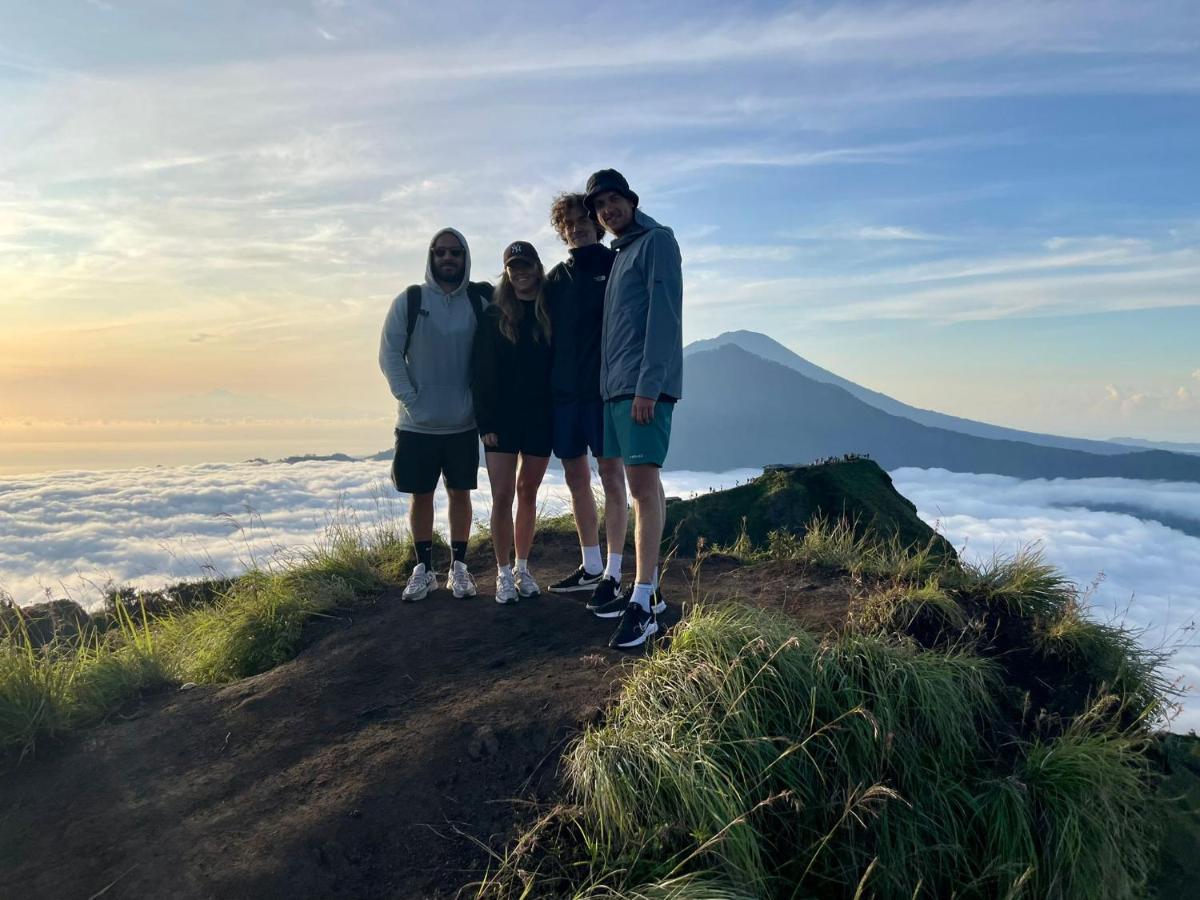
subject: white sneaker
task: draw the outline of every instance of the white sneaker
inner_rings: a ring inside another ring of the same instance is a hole
[[[497,603],[508,605],[517,603],[519,599],[518,593],[514,583],[512,572],[503,570],[498,572],[496,580],[496,586],[495,599]]]
[[[526,598],[538,595],[540,594],[540,589],[536,581],[527,569],[518,569],[515,573],[516,588],[522,597]]]
[[[459,599],[476,596],[477,591],[476,584],[465,563],[454,561],[450,570],[447,575],[447,584],[451,589],[454,597]]]
[[[433,590],[437,590],[438,584],[435,572],[427,571],[424,563],[418,563],[412,573],[402,594],[402,599],[406,602],[415,602],[423,599]]]

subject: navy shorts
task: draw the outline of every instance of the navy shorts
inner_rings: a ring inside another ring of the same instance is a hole
[[[560,459],[571,459],[583,456],[589,452],[596,458],[604,457],[604,403],[598,399],[594,401],[555,401],[553,412],[553,454]]]

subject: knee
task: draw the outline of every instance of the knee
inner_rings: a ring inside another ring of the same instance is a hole
[[[492,504],[493,510],[511,510],[512,505],[514,500],[515,492],[512,486],[498,486],[492,485]]]
[[[624,474],[620,469],[604,468],[600,472],[600,479],[604,489],[606,496],[611,497],[624,498],[626,493]]]
[[[589,490],[591,482],[591,471],[585,460],[574,460],[569,464],[564,464],[564,479],[569,490],[574,494],[584,490]]]
[[[517,485],[517,497],[522,505],[534,505],[536,501],[539,485],[521,482]]]
[[[655,474],[640,473],[636,475],[631,475],[629,482],[630,493],[637,502],[660,502],[660,487],[659,482]]]

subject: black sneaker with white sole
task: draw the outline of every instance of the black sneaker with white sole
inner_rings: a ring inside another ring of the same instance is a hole
[[[655,614],[646,610],[638,603],[630,601],[623,612],[619,626],[610,639],[609,646],[615,649],[631,649],[645,645],[649,638],[658,632],[658,627]]]
[[[593,575],[588,573],[582,564],[575,572],[563,579],[549,586],[549,592],[562,594],[587,591],[593,591],[599,584],[603,576],[602,572]]]
[[[653,593],[651,601],[651,607],[652,611],[655,615],[659,615],[665,612],[667,608],[666,600],[662,597],[660,590],[656,588]]]
[[[615,618],[621,616],[625,609],[626,599],[622,593],[618,582],[610,576],[604,576],[586,605],[586,609],[600,618]]]

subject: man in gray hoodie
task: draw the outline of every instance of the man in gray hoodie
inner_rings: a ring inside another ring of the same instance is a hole
[[[626,605],[619,595],[608,608],[592,610],[600,617],[622,617],[609,645],[622,649],[640,646],[658,630],[656,616],[667,608],[658,590],[658,560],[665,515],[665,498],[659,473],[668,451],[673,406],[682,396],[682,288],[681,253],[671,230],[657,223],[638,208],[639,199],[619,172],[607,168],[590,176],[584,205],[595,212],[601,224],[615,236],[611,246],[616,253],[606,289],[602,327],[600,389],[605,405],[604,455],[622,457],[635,513],[636,583]]]
[[[418,560],[402,596],[409,603],[422,599],[438,586],[432,557],[433,547],[434,493],[439,477],[444,478],[448,496],[452,562],[446,580],[455,597],[475,596],[476,586],[464,562],[472,517],[470,492],[477,487],[478,441],[471,390],[471,353],[478,317],[491,296],[491,284],[469,282],[471,264],[468,243],[459,231],[444,227],[431,240],[424,284],[411,286],[394,299],[382,329],[379,364],[399,405],[392,481],[398,492],[411,494],[410,525]]]

